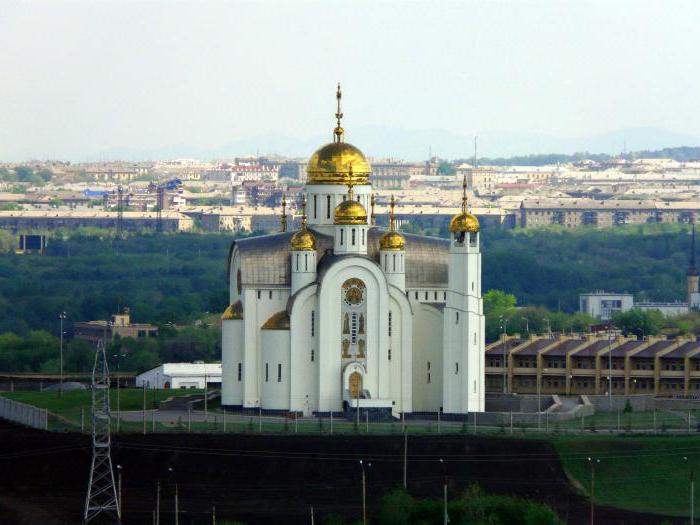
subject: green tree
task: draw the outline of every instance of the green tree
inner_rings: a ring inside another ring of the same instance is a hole
[[[514,295],[498,290],[490,290],[483,295],[483,304],[486,328],[486,338],[489,340],[497,339],[499,335],[503,330],[504,323],[509,333],[513,333],[513,326],[508,327],[511,319],[515,317],[517,311],[515,307],[516,299]]]
[[[453,175],[455,174],[455,170],[452,164],[446,161],[441,161],[438,166],[437,170],[437,174],[440,175]]]
[[[613,313],[613,324],[622,331],[624,335],[633,335],[640,337],[658,334],[665,325],[666,320],[659,310],[642,310],[639,308],[633,308],[624,312],[620,311]]]

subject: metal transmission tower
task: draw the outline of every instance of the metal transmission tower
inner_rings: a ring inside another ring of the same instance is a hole
[[[121,515],[112,464],[110,447],[111,443],[110,430],[109,375],[108,367],[105,353],[104,342],[100,339],[96,349],[92,381],[92,421],[93,453],[91,469],[84,514],[83,524],[87,524],[101,517],[112,523],[121,524]]]

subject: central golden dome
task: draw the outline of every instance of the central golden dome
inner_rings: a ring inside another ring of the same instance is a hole
[[[339,142],[333,142],[322,147],[311,156],[307,168],[307,184],[329,184],[346,185],[350,183],[354,185],[364,185],[369,184],[369,177],[371,170],[370,165],[363,153],[357,148],[349,143]]]
[[[307,184],[348,185],[364,185],[369,184],[369,178],[371,167],[364,154],[356,147],[344,141],[344,130],[340,123],[343,116],[340,105],[342,95],[339,84],[335,95],[337,99],[336,126],[333,132],[333,142],[325,145],[316,151],[311,157],[307,166]]]

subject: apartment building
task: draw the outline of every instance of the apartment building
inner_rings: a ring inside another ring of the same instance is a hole
[[[571,228],[583,226],[608,227],[630,224],[656,223],[695,222],[700,210],[700,202],[676,202],[645,200],[600,200],[585,198],[563,198],[559,199],[534,198],[523,200],[520,206],[520,228],[533,228],[551,225],[559,225]]]
[[[640,340],[618,336],[613,337],[589,335],[583,336],[536,337],[524,338],[507,336],[486,346],[486,392],[505,392],[523,394],[557,394],[561,395],[606,394],[611,391],[615,395],[649,394],[659,396],[700,396],[700,342],[689,338],[664,339],[657,337],[650,337]]]

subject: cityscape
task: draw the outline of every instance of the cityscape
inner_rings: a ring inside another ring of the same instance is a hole
[[[485,2],[280,2],[17,2],[9,0],[0,23],[0,71],[0,398],[0,524],[119,524],[528,525],[697,523],[696,473],[700,467],[700,138],[694,56],[700,7],[692,2]]]

